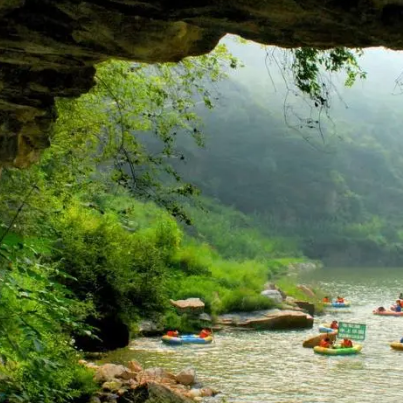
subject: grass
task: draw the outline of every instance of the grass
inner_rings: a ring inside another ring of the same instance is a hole
[[[293,258],[272,259],[265,262],[250,259],[241,261],[224,259],[207,244],[198,244],[194,241],[180,249],[173,260],[174,264],[175,274],[172,278],[170,284],[174,299],[184,299],[192,297],[198,297],[206,303],[206,311],[213,314],[218,314],[239,311],[253,311],[273,308],[276,304],[268,298],[260,295],[267,281],[286,272],[287,265],[302,260]]]
[[[307,296],[302,290],[298,288],[297,279],[291,276],[282,277],[275,282],[276,286],[278,287],[289,296],[296,299],[301,301],[305,301],[311,303],[315,305],[315,312],[319,313],[319,314],[323,312],[324,308],[322,301],[324,295],[321,291],[314,288],[311,288],[315,295],[314,298]]]

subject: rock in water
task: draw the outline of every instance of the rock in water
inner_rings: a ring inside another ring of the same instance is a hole
[[[126,403],[191,403],[192,400],[181,394],[164,385],[159,384],[154,382],[147,382],[140,385],[136,388],[127,392],[120,398],[119,402]]]
[[[282,303],[283,299],[283,297],[279,290],[275,290],[269,289],[261,292],[261,295],[273,300],[274,302],[278,304]]]
[[[200,298],[189,298],[185,300],[170,300],[170,302],[178,311],[183,313],[187,312],[194,313],[201,313],[204,309],[205,305],[203,301],[202,302]]]
[[[142,335],[147,336],[154,336],[159,335],[163,332],[163,328],[153,321],[151,320],[144,320],[140,323],[139,327],[139,331]]]
[[[257,317],[252,311],[249,318],[248,316],[240,318],[235,317],[234,319],[226,318],[218,320],[218,323],[227,326],[231,326],[243,328],[250,328],[258,330],[286,330],[307,328],[311,328],[313,325],[313,317],[303,312],[295,311],[279,311],[277,312],[272,312],[258,315]]]
[[[167,371],[162,368],[157,367],[155,368],[150,368],[142,371],[137,374],[137,378],[139,382],[140,383],[155,382],[159,382],[170,383],[174,384],[177,382],[176,379],[175,375]]]
[[[107,382],[114,381],[117,379],[122,379],[127,380],[136,378],[136,374],[131,371],[126,367],[122,365],[108,364],[104,364],[96,369],[94,379],[99,382]]]
[[[295,304],[300,308],[307,312],[311,315],[313,316],[315,313],[315,305],[311,303],[303,301],[295,301]]]
[[[175,377],[178,383],[187,386],[193,385],[196,381],[196,372],[193,368],[189,367],[184,369],[178,373]]]

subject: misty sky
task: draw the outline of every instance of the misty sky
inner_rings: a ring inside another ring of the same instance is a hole
[[[403,108],[403,85],[401,95],[399,94],[400,90],[396,85],[396,81],[403,72],[403,52],[389,50],[382,48],[371,48],[365,50],[363,56],[358,61],[361,67],[367,74],[367,78],[356,82],[352,88],[345,88],[344,83],[344,76],[339,74],[328,74],[335,87],[330,101],[333,114],[347,122],[360,118],[368,120],[375,119],[380,114],[397,116]],[[278,65],[272,56],[266,59],[266,49],[261,45],[250,42],[242,44],[233,37],[228,36],[223,39],[232,53],[244,63],[244,67],[231,73],[231,77],[237,82],[249,88],[255,98],[262,105],[266,105],[270,111],[283,114],[283,105],[286,92],[286,87],[278,66],[284,61],[284,53],[281,49],[270,47],[268,51],[270,55],[274,54]],[[304,109],[303,101],[290,95],[290,102]],[[289,75],[289,82],[293,81]]]

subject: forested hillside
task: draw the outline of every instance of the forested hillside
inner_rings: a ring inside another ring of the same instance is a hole
[[[403,103],[402,96],[391,94],[397,74],[384,82],[390,89],[380,87],[380,79],[374,70],[374,56],[370,55],[361,61],[368,72],[368,78],[349,90],[343,90],[338,76],[333,77],[335,85],[331,99],[331,107],[319,117],[315,108],[301,107],[307,100],[292,91],[287,93],[278,70],[271,65],[270,78],[264,66],[265,53],[260,50],[260,60],[255,53],[251,61],[246,49],[244,77],[233,76],[231,80],[221,83],[217,90],[220,97],[219,105],[212,114],[204,116],[206,137],[204,150],[183,139],[181,144],[188,158],[186,168],[181,171],[186,179],[191,179],[207,195],[253,216],[257,225],[268,235],[293,238],[307,256],[335,264],[375,265],[380,264],[399,265],[403,263],[403,139],[399,120]],[[277,90],[270,93],[271,79]],[[307,115],[312,121],[303,120]]]

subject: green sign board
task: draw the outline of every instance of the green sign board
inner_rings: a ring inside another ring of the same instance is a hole
[[[366,325],[364,324],[353,323],[339,322],[339,326],[337,338],[346,338],[354,340],[361,341],[365,340],[366,332]]]

